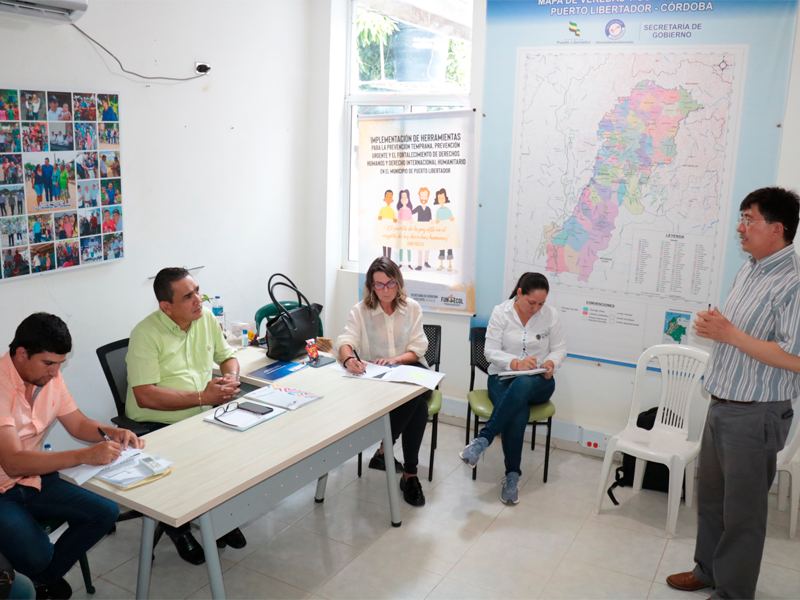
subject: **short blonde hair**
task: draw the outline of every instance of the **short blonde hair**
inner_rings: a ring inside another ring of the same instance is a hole
[[[399,307],[405,307],[407,295],[404,288],[404,282],[402,273],[396,264],[386,257],[379,257],[374,260],[368,269],[366,276],[365,286],[363,292],[363,300],[368,309],[374,309],[379,305],[379,301],[373,287],[374,274],[381,271],[397,284],[397,294],[392,303],[392,309],[395,310]]]

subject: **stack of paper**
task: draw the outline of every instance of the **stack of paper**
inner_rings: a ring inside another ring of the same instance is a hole
[[[499,373],[499,377],[503,380],[513,378],[520,376],[531,375],[536,375],[546,373],[548,369],[542,368],[536,368],[536,369],[521,371],[507,371]]]
[[[362,379],[392,382],[397,383],[408,383],[425,387],[432,390],[436,388],[445,374],[423,368],[406,365],[381,366],[371,363],[367,363],[366,372],[363,374],[352,374],[340,365],[335,365],[338,369],[345,372],[345,376]]]
[[[113,468],[106,470],[94,477],[123,489],[128,488],[149,478],[154,477],[150,471],[140,466],[139,459],[148,455],[141,453],[133,462],[121,464]],[[167,469],[172,466],[172,462],[164,460],[160,453],[154,459]]]
[[[126,465],[130,466],[136,461],[136,457],[141,454],[141,450],[130,447],[126,450],[123,450],[117,459],[107,465],[96,466],[92,465],[81,465],[59,471],[59,473],[63,474],[68,480],[77,485],[81,485],[93,477],[107,470],[114,469],[119,466]]]

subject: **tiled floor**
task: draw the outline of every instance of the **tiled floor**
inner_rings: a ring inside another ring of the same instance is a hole
[[[616,494],[621,506],[613,507],[607,499],[599,516],[592,509],[601,466],[601,460],[557,449],[552,452],[548,484],[542,483],[543,447],[523,451],[520,504],[506,508],[499,500],[503,464],[501,444],[494,444],[480,463],[476,482],[456,454],[464,445],[464,429],[441,424],[433,482],[427,483],[429,446],[423,446],[421,474],[427,499],[426,507],[413,508],[403,503],[403,527],[390,528],[385,473],[367,470],[357,479],[355,458],[330,474],[326,502],[315,505],[311,485],[276,505],[266,515],[242,528],[249,542],[243,550],[224,549],[221,553],[227,598],[423,598],[438,599],[539,598],[607,598],[658,599],[707,597],[707,593],[690,594],[675,591],[665,585],[666,575],[692,568],[697,509],[681,506],[677,534],[672,540],[664,536],[667,494],[621,488]],[[141,521],[120,523],[117,532],[104,540],[88,554],[98,599],[134,598]],[[788,539],[788,515],[777,511],[772,495],[768,533],[757,598],[800,598],[800,538]],[[151,598],[211,598],[205,566],[194,567],[180,560],[167,538],[156,548],[151,591]],[[67,575],[75,590],[74,598],[88,598],[77,567]]]

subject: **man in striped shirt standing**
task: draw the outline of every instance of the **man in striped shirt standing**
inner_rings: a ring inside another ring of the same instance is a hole
[[[800,200],[797,193],[775,187],[760,189],[749,194],[740,205],[739,233],[742,249],[752,256],[736,275],[723,308],[700,312],[694,326],[699,336],[714,341],[704,386],[712,398],[703,434],[698,479],[698,528],[694,571],[668,576],[667,583],[675,588],[691,592],[707,587],[715,588],[711,598],[754,598],[766,535],[768,494],[776,473],[776,456],[785,444],[793,416],[791,399],[800,396],[800,261],[792,242],[798,227]]]

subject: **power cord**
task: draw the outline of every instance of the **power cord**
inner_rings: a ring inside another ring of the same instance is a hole
[[[206,76],[204,74],[199,74],[191,77],[183,78],[179,78],[156,76],[147,76],[125,69],[119,59],[109,50],[99,42],[90,36],[76,25],[72,23],[72,26],[84,36],[103,50],[113,58],[118,64],[121,70],[126,73],[143,79],[152,80],[187,81]]]

